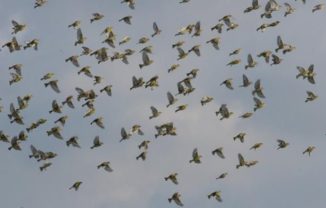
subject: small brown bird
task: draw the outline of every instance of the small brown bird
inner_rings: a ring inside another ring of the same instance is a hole
[[[120,19],[119,18],[119,22],[123,21],[124,22],[127,24],[131,25],[131,22],[132,16],[126,16],[124,17]]]
[[[278,148],[276,149],[281,149],[285,148],[290,144],[286,142],[283,140],[279,140],[281,139],[277,140],[278,144]]]
[[[96,136],[93,141],[93,146],[89,147],[92,149],[99,147],[103,145],[103,142],[101,142],[99,136]]]
[[[17,34],[17,33],[22,31],[26,28],[26,24],[21,24],[14,20],[11,21],[11,22],[13,26],[13,32],[10,34]]]
[[[54,123],[58,123],[59,122],[63,127],[65,125],[66,121],[68,118],[68,116],[63,116],[61,117],[54,122]]]
[[[97,169],[102,168],[108,172],[112,172],[113,170],[110,166],[110,162],[108,161],[104,161],[106,162],[103,162],[97,166]]]
[[[232,78],[228,79],[227,79],[223,81],[220,85],[220,86],[225,85],[228,89],[233,90],[234,89],[232,85]]]
[[[145,140],[139,144],[138,147],[139,149],[144,148],[146,151],[148,148],[148,146],[150,142],[149,140]]]
[[[177,177],[178,173],[173,173],[171,174],[163,179],[165,179],[165,181],[170,180],[176,185],[178,185],[178,182]]]
[[[52,165],[52,163],[50,162],[46,163],[43,164],[43,165],[39,167],[40,171],[45,171],[48,167]]]
[[[91,125],[95,123],[97,126],[103,129],[105,128],[104,125],[103,121],[103,117],[99,117],[97,118],[96,118],[90,123]]]
[[[74,191],[77,191],[82,183],[81,181],[78,181],[74,183],[69,189],[69,190],[74,189],[76,190]]]
[[[311,91],[307,91],[306,94],[307,92],[307,97],[305,101],[306,102],[313,101],[318,98],[318,95],[317,95]]]
[[[192,153],[192,159],[188,162],[190,163],[195,162],[193,163],[200,164],[201,162],[201,160],[200,160],[202,156],[200,154],[199,156],[198,150],[199,149],[195,148]]]
[[[144,151],[140,153],[136,158],[137,159],[135,160],[142,159],[142,161],[146,160],[147,155],[147,151]]]
[[[257,143],[253,145],[250,149],[250,150],[254,149],[252,150],[257,150],[259,148],[264,144],[262,143]]]
[[[97,21],[103,18],[105,16],[103,14],[97,13],[93,13],[92,16],[94,16],[90,19],[90,23],[95,22],[93,21]]]
[[[156,22],[153,23],[153,27],[154,33],[150,36],[153,37],[160,34],[162,32],[159,28]]]
[[[208,199],[211,199],[209,198],[214,197],[217,201],[222,202],[221,193],[221,191],[214,191],[216,192],[212,192],[212,193],[208,195]]]
[[[233,137],[234,142],[237,138],[238,139],[241,141],[242,144],[244,141],[244,139],[246,135],[246,133],[242,132]]]
[[[81,22],[80,20],[77,20],[75,21],[69,25],[68,24],[68,28],[73,27],[75,29],[76,29],[80,28]]]
[[[81,148],[78,142],[79,138],[76,136],[71,137],[67,142],[66,140],[66,145],[69,147],[71,145],[74,147]]]
[[[161,112],[157,110],[154,106],[152,106],[150,107],[152,114],[149,118],[150,119],[152,119],[158,117],[161,113]]]
[[[310,146],[308,147],[307,148],[303,153],[303,154],[308,153],[309,157],[311,153],[315,148],[315,146]]]
[[[212,151],[212,155],[216,155],[215,154],[219,156],[220,158],[225,159],[225,157],[223,153],[223,147],[218,147],[220,148],[216,148],[216,149]]]
[[[225,178],[228,174],[226,171],[225,173],[223,173],[220,175],[218,175],[220,176],[215,179],[221,179]]]
[[[171,203],[173,200],[178,206],[182,206],[180,207],[184,206],[180,199],[181,196],[182,195],[177,192],[175,193],[170,197],[172,198],[168,198],[169,203]]]

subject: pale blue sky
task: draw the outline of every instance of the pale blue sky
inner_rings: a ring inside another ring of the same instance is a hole
[[[0,182],[1,208],[44,208],[67,207],[92,208],[121,207],[177,207],[166,200],[175,192],[180,191],[185,207],[234,207],[253,208],[324,207],[326,190],[324,179],[325,174],[326,120],[324,89],[326,43],[325,10],[312,14],[311,10],[314,5],[325,2],[321,0],[312,0],[304,5],[299,1],[288,0],[296,9],[295,13],[284,18],[284,8],[274,14],[271,20],[259,18],[264,9],[243,15],[243,10],[251,4],[251,0],[192,0],[187,4],[180,5],[177,0],[136,0],[136,9],[132,10],[118,0],[114,1],[96,0],[51,0],[41,8],[33,9],[34,0],[23,1],[1,0],[0,11],[0,45],[11,39],[11,19],[27,24],[27,29],[15,35],[21,44],[36,37],[40,40],[39,51],[30,49],[10,54],[5,47],[0,53],[2,70],[0,78],[1,98],[4,109],[0,116],[1,131],[13,136],[41,117],[48,118],[47,123],[29,134],[28,141],[22,144],[22,151],[8,151],[6,142],[0,144]],[[93,57],[80,57],[80,66],[91,65],[93,74],[104,76],[103,84],[93,87],[93,79],[77,74],[78,69],[70,63],[63,61],[70,56],[81,53],[81,46],[74,47],[76,32],[67,26],[77,19],[82,21],[81,28],[87,39],[84,45],[94,49],[100,48],[105,37],[99,34],[108,26],[112,26],[119,42],[126,34],[132,38],[129,43],[109,50],[108,54],[130,48],[137,52],[130,58],[128,66],[118,60],[114,62],[109,61],[99,65]],[[93,89],[97,92],[107,84],[113,84],[113,97],[100,94],[95,104],[97,111],[91,118],[81,119],[86,110],[75,100],[76,110],[63,107],[63,115],[70,116],[62,133],[65,139],[75,135],[79,136],[81,149],[67,148],[65,142],[47,136],[46,132],[61,115],[49,115],[52,99],[62,101],[69,95],[77,96],[74,88]],[[243,72],[253,81],[260,79],[264,88],[266,107],[258,111],[248,121],[237,117],[253,109],[252,88],[239,88]],[[280,55],[284,60],[281,65],[271,67],[255,56],[264,50],[276,48],[276,38],[280,34],[285,42],[296,46],[296,50],[284,56]],[[193,68],[200,68],[199,76],[192,82],[196,90],[188,96],[180,97],[177,104],[167,109],[166,91],[177,92],[177,83]],[[138,51],[144,47],[136,43],[140,37],[153,34],[152,24],[155,20],[163,32],[148,43],[153,46],[152,65],[139,70],[138,65],[141,61],[141,55]],[[29,93],[34,94],[29,107],[22,113],[26,126],[9,123],[7,115],[10,103],[16,102],[16,97]],[[39,171],[40,163],[28,158],[30,144],[45,151],[58,152],[58,157],[52,160],[53,165],[44,172]],[[146,79],[159,74],[159,88],[152,91],[148,89],[137,89],[130,91],[132,75]],[[193,45],[201,44],[201,58],[191,54],[185,59],[177,62],[177,50],[172,50],[171,45],[178,40],[185,40],[184,50],[189,50]],[[220,34],[210,30],[222,16],[232,14],[239,25],[238,29]],[[155,126],[172,120],[177,128],[178,136],[154,138]],[[297,73],[296,66],[307,67],[315,63],[316,85],[312,85],[305,80],[295,78]],[[174,36],[183,26],[201,21],[203,31],[200,37]],[[129,141],[119,143],[121,126],[128,129],[136,123],[141,125],[145,135],[132,137]],[[60,95],[45,87],[39,80],[46,72],[54,72],[59,80]],[[19,83],[9,86],[10,75],[7,67],[17,63],[23,64],[23,80]],[[143,162],[134,159],[140,152],[136,146],[145,139],[151,140],[147,160]],[[224,102],[236,114],[227,120],[219,121],[214,114]],[[242,153],[247,160],[260,160],[255,167],[235,169],[238,153]],[[232,67],[225,67],[233,58],[227,55],[240,46],[243,50],[237,57],[242,58],[242,64]],[[203,157],[201,165],[189,164],[192,150],[197,147]],[[258,64],[254,69],[245,71],[244,67],[248,52],[253,55]],[[257,26],[277,20],[281,22],[277,27],[268,29],[264,33],[256,32]],[[207,194],[217,190],[222,190],[223,204],[207,199]],[[96,116],[103,116],[107,128],[103,130],[89,124]],[[164,181],[164,177],[175,171],[179,173],[179,186]],[[110,173],[96,169],[97,164],[110,160],[114,171]],[[220,146],[224,147],[226,160],[211,156],[211,151]],[[313,90],[319,97],[315,102],[305,103],[306,90]],[[93,138],[98,134],[105,145],[97,149],[90,150]],[[220,51],[205,42],[215,36],[221,37]],[[218,84],[228,78],[233,78],[235,89],[231,91]],[[248,134],[244,143],[234,142],[232,138],[242,130]],[[158,119],[149,120],[151,105],[163,112]],[[102,20],[90,24],[89,20],[95,11],[106,15]],[[285,150],[277,150],[277,139],[284,139],[291,143]],[[212,96],[215,100],[202,108],[199,100],[204,96]],[[67,190],[77,180],[84,181],[78,192]],[[317,148],[310,157],[301,154],[310,144]],[[189,104],[188,109],[174,114],[175,106],[185,103]],[[128,15],[133,15],[131,26],[117,20]],[[264,142],[262,148],[256,151],[248,150],[255,142]],[[175,71],[168,74],[167,69],[176,62],[182,65]],[[216,181],[215,177],[224,172],[230,173],[224,180]],[[277,0],[282,5],[287,1]],[[260,3],[265,6],[266,0]]]

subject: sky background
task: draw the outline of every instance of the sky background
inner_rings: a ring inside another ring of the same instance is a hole
[[[26,30],[15,35],[20,44],[35,38],[40,40],[39,50],[28,49],[10,54],[6,47],[0,52],[1,64],[0,85],[3,111],[0,115],[0,127],[5,133],[14,136],[41,117],[49,119],[47,123],[30,133],[27,141],[22,143],[22,151],[7,151],[8,144],[0,143],[0,185],[1,207],[12,208],[47,208],[64,207],[95,208],[118,207],[177,207],[166,200],[176,191],[180,192],[185,207],[240,207],[247,208],[324,207],[326,190],[324,177],[326,173],[325,150],[326,146],[325,129],[326,118],[324,88],[325,90],[326,44],[325,10],[311,14],[313,6],[324,1],[310,0],[305,5],[300,1],[287,0],[296,8],[295,13],[284,18],[284,7],[278,12],[273,13],[273,19],[260,19],[266,1],[259,1],[264,6],[259,10],[244,15],[243,10],[252,4],[250,0],[192,0],[187,4],[179,4],[177,0],[136,0],[136,9],[132,10],[119,1],[92,0],[51,0],[41,8],[33,9],[34,0],[21,1],[1,0],[0,11],[0,45],[12,40],[11,19],[28,25]],[[81,46],[75,47],[76,30],[66,27],[77,19],[82,21],[81,28],[87,39],[84,45],[93,49],[105,46],[102,42],[106,37],[99,35],[108,26],[112,26],[119,42],[126,34],[132,38],[129,43],[109,49],[108,54],[130,48],[136,51],[129,59],[130,64],[126,65],[119,60],[98,64],[94,57],[81,57],[79,61],[81,66],[91,65],[93,74],[103,76],[104,82],[93,87],[93,80],[83,75],[77,75],[78,68],[64,61],[68,56],[81,54]],[[108,83],[113,85],[112,98],[102,94],[95,100],[96,114],[89,118],[82,118],[86,111],[75,99],[75,110],[64,106],[62,115],[48,113],[53,99],[61,102],[69,95],[77,95],[74,88],[93,89],[97,92]],[[242,114],[253,110],[252,87],[240,88],[243,72],[253,81],[260,79],[264,89],[266,106],[248,119],[237,118]],[[166,92],[177,93],[177,83],[193,68],[200,68],[198,77],[191,82],[196,90],[188,96],[179,96],[177,104],[167,108]],[[281,65],[271,66],[255,56],[265,50],[273,50],[277,47],[276,38],[279,34],[286,43],[296,46],[296,50],[285,55],[278,53],[284,59]],[[10,103],[17,103],[16,97],[33,94],[28,108],[22,112],[26,126],[10,124],[7,116]],[[44,151],[52,151],[58,154],[46,172],[39,172],[40,163],[28,158],[31,144]],[[235,30],[220,34],[210,30],[222,16],[233,14],[233,21],[241,25]],[[143,88],[130,91],[132,75],[147,80],[155,75],[159,75],[159,87],[153,90]],[[198,57],[192,53],[184,60],[177,61],[177,51],[170,46],[180,40],[186,41],[182,49],[187,50],[200,43],[202,56]],[[62,132],[65,142],[46,135],[46,131],[54,126],[53,122],[64,114],[69,118]],[[312,85],[306,80],[296,79],[297,66],[307,67],[311,64],[315,64],[316,84]],[[154,138],[155,126],[171,121],[175,123],[178,135]],[[182,27],[201,21],[202,33],[200,37],[174,36]],[[145,136],[134,135],[130,140],[119,143],[121,127],[128,129],[135,124],[141,124]],[[39,79],[47,72],[53,72],[59,81],[60,95],[45,86]],[[7,67],[19,63],[23,64],[23,81],[9,86],[10,72]],[[155,63],[140,70],[138,64],[142,63],[140,50],[147,45],[153,45],[153,54],[149,56]],[[141,151],[136,146],[145,139],[151,140],[146,161],[136,161],[136,157]],[[226,104],[234,114],[230,119],[221,121],[214,115],[222,103]],[[162,31],[161,35],[152,38],[148,44],[142,45],[137,44],[139,38],[153,34],[152,24],[155,20]],[[258,164],[250,168],[235,169],[239,152],[248,160],[259,160]],[[223,204],[207,199],[207,194],[217,190],[222,190]],[[268,29],[264,33],[255,31],[262,23],[269,23],[277,20],[281,21],[277,27]],[[195,147],[203,157],[202,164],[188,164]],[[79,136],[81,149],[66,146],[65,141],[72,136]],[[246,71],[244,67],[249,52],[259,64],[254,68]],[[90,125],[91,120],[99,116],[104,116],[105,130]],[[107,160],[111,161],[112,173],[96,169],[97,164]],[[178,172],[179,186],[163,180],[171,172]],[[204,42],[216,36],[221,38],[220,51]],[[305,103],[306,90],[313,90],[319,97],[315,102]],[[90,150],[93,139],[98,134],[105,145],[96,149]],[[211,151],[218,147],[224,147],[225,160],[211,155]],[[218,85],[227,78],[233,78],[234,91]],[[102,20],[90,24],[91,15],[94,11],[106,15]],[[151,105],[163,112],[158,118],[149,120]],[[247,133],[246,142],[233,141],[233,136],[243,131]],[[283,139],[291,143],[286,149],[277,150],[277,139]],[[212,96],[215,100],[202,107],[199,100],[204,96]],[[67,189],[77,180],[84,181],[77,192]],[[311,144],[317,148],[310,157],[301,153]],[[132,15],[132,25],[117,21],[126,15]],[[227,62],[239,57],[243,63],[229,68]],[[174,113],[176,106],[187,103],[189,107],[184,111]],[[228,54],[239,47],[243,49],[238,56],[229,58]],[[181,65],[175,72],[167,73],[168,67],[177,63]],[[265,143],[256,151],[248,149],[257,142]],[[224,172],[228,172],[228,176],[222,180],[214,179]],[[280,5],[287,1],[278,0]]]

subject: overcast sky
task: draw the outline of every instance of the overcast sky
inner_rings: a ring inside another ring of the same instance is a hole
[[[40,40],[39,51],[29,49],[11,53],[5,48],[1,49],[0,103],[4,108],[0,116],[0,130],[13,137],[39,118],[46,118],[48,122],[30,133],[27,141],[22,143],[22,151],[8,151],[8,143],[0,143],[0,183],[1,207],[12,208],[40,208],[73,207],[83,208],[130,207],[177,207],[173,203],[169,205],[168,199],[175,192],[179,192],[185,207],[234,207],[253,208],[324,207],[326,190],[324,175],[326,174],[326,131],[325,90],[326,44],[325,10],[311,13],[313,6],[326,1],[312,0],[304,4],[300,1],[287,0],[297,10],[284,19],[284,0],[277,0],[282,6],[280,11],[273,13],[273,19],[261,19],[260,15],[267,1],[260,1],[261,9],[244,15],[243,10],[252,4],[250,0],[192,0],[186,4],[179,4],[177,0],[136,0],[136,9],[132,10],[118,0],[51,0],[42,7],[33,9],[34,1],[1,0],[0,11],[0,45],[12,40],[11,20],[27,24],[27,28],[15,36],[21,45],[35,38]],[[77,75],[78,69],[70,63],[65,63],[65,59],[82,51],[80,46],[74,46],[77,31],[67,26],[76,20],[81,20],[81,30],[87,38],[84,45],[93,49],[109,47],[108,54],[130,48],[136,51],[129,59],[128,66],[119,60],[98,64],[94,57],[86,56],[79,58],[80,66],[90,65],[93,74],[104,77],[103,83],[93,86],[93,80],[83,75]],[[77,96],[75,87],[95,90],[99,95],[95,102],[96,112],[92,117],[83,119],[86,109],[81,107],[82,102],[74,101],[76,109],[63,108],[63,114],[50,114],[52,100],[62,101],[69,95]],[[254,104],[251,93],[253,87],[239,88],[244,72],[253,82],[260,78],[264,89],[266,106],[248,119],[239,118],[243,113],[253,111]],[[274,51],[278,34],[287,43],[296,46],[296,50],[287,54],[277,53],[283,60],[280,65],[270,66],[255,56],[266,49]],[[177,104],[167,108],[167,91],[177,94],[177,82],[185,78],[187,72],[194,68],[199,68],[198,77],[192,81],[195,91],[187,96],[179,96]],[[17,105],[16,97],[33,94],[28,109],[21,111],[26,125],[10,124],[8,117],[10,103]],[[58,154],[47,171],[40,172],[39,167],[43,163],[28,158],[31,144],[44,151],[52,151]],[[114,49],[101,43],[105,38],[101,33],[108,26],[112,26],[119,42],[126,35],[131,36],[131,41]],[[159,87],[153,90],[143,88],[130,91],[132,76],[142,77],[146,80],[159,74]],[[222,16],[232,14],[234,22],[239,24],[238,29],[220,34],[210,30]],[[201,57],[191,53],[183,60],[177,61],[178,53],[170,45],[180,40],[186,41],[182,49],[187,50],[197,44],[201,44]],[[62,131],[65,141],[61,141],[52,136],[48,137],[46,131],[55,126],[53,122],[63,115],[69,115],[68,120]],[[312,85],[306,80],[296,79],[297,66],[307,67],[311,64],[315,64],[316,84]],[[172,121],[177,129],[177,137],[170,136],[154,138],[155,126]],[[200,37],[174,36],[181,28],[201,21],[202,33]],[[141,125],[145,136],[134,135],[130,140],[119,143],[121,127],[128,129],[135,124]],[[62,92],[58,94],[49,88],[45,88],[40,79],[47,72],[54,72]],[[23,80],[9,87],[10,73],[7,67],[18,63],[23,64]],[[153,53],[150,57],[155,63],[140,70],[138,66],[142,62],[140,50],[147,45],[153,45]],[[230,119],[221,121],[214,115],[222,103],[226,104],[234,114]],[[153,34],[152,24],[154,20],[163,32],[144,45],[137,44],[139,38]],[[142,151],[136,146],[146,139],[151,141],[146,161],[136,160],[136,156]],[[258,164],[252,167],[236,169],[238,152],[248,160],[259,160]],[[259,25],[279,20],[279,25],[262,33],[255,30]],[[65,140],[73,136],[79,136],[81,148],[66,147]],[[195,147],[203,157],[201,164],[188,164]],[[249,52],[259,64],[249,71],[244,69]],[[207,194],[221,189],[222,203],[207,199]],[[104,116],[105,130],[89,124],[97,116]],[[103,161],[110,161],[114,171],[109,173],[95,167]],[[163,180],[171,172],[178,172],[179,186]],[[320,97],[312,103],[304,103],[307,89],[314,92]],[[221,38],[220,50],[216,50],[205,41],[217,36]],[[223,160],[210,154],[216,147],[223,147],[226,159]],[[98,134],[105,145],[91,151],[93,138]],[[218,85],[227,78],[233,78],[234,91]],[[149,120],[151,105],[156,107],[163,113],[157,118]],[[106,84],[112,84],[112,97],[98,93]],[[284,139],[291,144],[285,149],[277,150],[277,139]],[[240,132],[247,132],[245,142],[233,141],[233,137]],[[90,24],[91,15],[95,12],[103,13],[105,17]],[[199,100],[204,96],[212,96],[215,100],[202,107]],[[310,145],[317,147],[310,157],[301,153]],[[128,14],[132,16],[132,25],[117,21]],[[77,192],[68,189],[74,182],[84,181]],[[188,109],[174,114],[176,106],[188,103]],[[243,63],[230,67],[225,64],[239,57]],[[258,141],[265,144],[255,151],[248,149]],[[243,48],[239,55],[231,57],[227,54],[238,48]],[[171,65],[179,63],[179,68],[171,74],[167,72]],[[214,179],[224,172],[228,172],[228,176],[222,180]]]

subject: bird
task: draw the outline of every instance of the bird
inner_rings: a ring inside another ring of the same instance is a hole
[[[170,180],[176,185],[178,185],[178,180],[177,179],[178,173],[173,173],[171,174],[163,179],[165,179],[165,181]]]
[[[123,21],[124,22],[127,24],[131,25],[131,22],[132,16],[126,16],[124,17],[120,19],[119,18],[119,22]]]
[[[225,85],[228,89],[233,90],[234,89],[232,85],[232,78],[231,78],[224,80],[220,85],[220,86]]]
[[[96,136],[93,141],[93,146],[89,147],[92,149],[99,147],[103,145],[103,142],[101,142],[99,136]]]
[[[230,53],[229,52],[229,56],[231,56],[239,54],[242,50],[243,49],[239,48],[237,49],[236,49]]]
[[[221,174],[215,179],[221,179],[225,178],[228,174],[229,173],[225,172]]]
[[[23,65],[21,64],[15,64],[11,66],[10,65],[9,70],[12,69],[14,69],[15,73],[19,75],[20,76],[22,76],[22,74],[21,70]]]
[[[131,136],[132,135],[137,133],[137,134],[142,136],[143,135],[144,135],[143,131],[141,130],[141,126],[137,124],[133,125],[130,131]]]
[[[284,17],[286,17],[294,12],[295,12],[295,8],[294,8],[288,3],[284,3],[286,10],[285,14],[284,12]]]
[[[188,51],[188,55],[190,52],[194,52],[197,56],[200,56],[201,55],[200,50],[200,45],[196,45],[194,46],[190,49]]]
[[[252,116],[254,114],[251,112],[248,112],[244,113],[244,114],[239,117],[241,118],[248,118]]]
[[[255,112],[255,111],[264,107],[265,103],[258,98],[254,97],[253,98],[253,99],[255,103],[254,110],[253,108],[254,112]]]
[[[252,83],[249,79],[245,74],[243,74],[242,79],[243,84],[238,87],[247,87],[251,85]]]
[[[160,30],[156,22],[153,22],[153,27],[154,33],[150,36],[153,37],[160,34],[162,32],[161,29]]]
[[[325,4],[318,4],[314,6],[312,10],[312,14],[313,13],[317,11],[322,10],[325,8]]]
[[[69,189],[69,190],[74,189],[76,191],[77,191],[82,183],[81,181],[78,181],[74,183]]]
[[[222,202],[221,193],[221,191],[215,191],[213,192],[208,195],[208,199],[211,199],[209,198],[214,197],[217,201]]]
[[[241,61],[240,59],[236,59],[231,61],[226,65],[229,66],[237,65],[242,62]]]
[[[101,89],[100,90],[101,93],[104,92],[109,96],[112,96],[112,85],[107,85]]]
[[[242,144],[244,141],[244,137],[245,139],[246,133],[244,132],[242,132],[233,137],[234,142],[237,138],[238,139],[241,141]]]
[[[51,81],[44,83],[44,85],[45,87],[50,86],[56,93],[60,93],[60,90],[58,86],[58,80],[51,80]]]
[[[312,151],[317,147],[314,146],[308,146],[303,152],[303,154],[308,153],[309,157],[310,156]]]
[[[54,73],[50,72],[48,73],[47,73],[40,79],[41,81],[51,79],[54,75]]]
[[[240,164],[236,165],[236,169],[240,168],[241,167],[245,166],[246,162],[241,154],[239,152],[238,157],[239,163]]]
[[[80,67],[78,60],[79,55],[73,55],[75,56],[71,56],[64,61],[66,62],[70,61],[74,66],[79,67]]]
[[[72,137],[66,141],[66,145],[69,147],[71,145],[74,147],[81,148],[78,142],[79,138],[76,136],[74,136]]]
[[[148,146],[150,142],[149,140],[145,140],[141,142],[138,146],[139,149],[144,148],[146,151],[148,148]]]
[[[26,24],[21,24],[14,20],[11,21],[11,22],[13,26],[12,30],[14,31],[11,33],[12,35],[17,34],[17,33],[22,31],[25,30],[26,26]]]
[[[274,54],[272,54],[272,62],[274,62],[269,65],[273,66],[271,65],[277,65],[281,63],[283,59],[282,59],[276,55]]]
[[[135,0],[122,0],[121,3],[126,3],[130,9],[135,9]]]
[[[72,28],[76,29],[80,28],[81,22],[80,20],[75,20],[74,22],[68,25],[68,28],[72,27]]]
[[[183,206],[184,206],[180,199],[181,196],[182,195],[177,192],[176,192],[169,198],[168,199],[169,203],[173,202],[172,201],[176,202],[174,203],[177,204],[177,205],[182,207]]]
[[[77,32],[77,39],[74,44],[76,46],[80,44],[82,44],[80,45],[84,44],[84,42],[87,38],[83,36],[83,34],[80,27],[79,29],[78,27]]]
[[[261,6],[261,4],[260,6],[258,0],[252,0],[252,2],[251,6],[247,7],[244,11],[244,13],[247,13],[252,11],[255,10],[259,9]]]
[[[221,117],[220,120],[226,119],[231,117],[230,116],[234,113],[232,112],[230,112],[229,109],[228,109],[226,104],[222,104],[219,109],[219,110],[215,112],[215,113],[217,117],[220,113]]]
[[[264,144],[262,143],[257,143],[253,145],[250,149],[250,150],[254,149],[252,150],[257,150],[259,148]]]
[[[145,83],[142,77],[138,78],[137,79],[134,75],[132,78],[132,88],[131,86],[130,90],[137,88],[142,87]]]
[[[48,136],[52,135],[58,139],[63,140],[63,138],[61,134],[61,130],[63,130],[58,126],[54,126],[56,127],[52,127],[48,132],[47,130],[47,134]]]
[[[195,148],[192,153],[192,159],[188,162],[191,163],[193,162],[197,164],[201,163],[201,160],[200,160],[202,156],[200,154],[199,156],[198,150],[199,149]]]
[[[52,103],[52,108],[49,112],[50,114],[54,112],[57,113],[62,113],[61,108],[63,107],[61,106],[60,106],[56,100],[53,100]]]
[[[95,123],[97,126],[103,129],[106,128],[104,126],[103,119],[105,118],[101,117],[97,117],[99,118],[96,118],[90,123],[91,125]]]
[[[211,39],[205,42],[208,43],[206,44],[211,43],[216,50],[217,50],[221,49],[219,47],[220,42],[220,38],[218,37],[216,37]]]
[[[180,68],[180,64],[174,64],[168,69],[168,73],[169,73],[176,70],[179,66]]]
[[[220,148],[216,148],[216,149],[212,151],[212,155],[216,155],[215,154],[220,157],[220,158],[225,159],[225,157],[223,153],[223,147],[218,147]]]
[[[264,51],[257,55],[257,57],[263,57],[264,58],[266,63],[269,63],[270,57],[272,55],[272,51],[268,50]]]
[[[63,116],[61,117],[54,122],[54,123],[58,123],[59,122],[63,127],[65,125],[66,121],[68,118],[68,116]]]
[[[92,16],[94,16],[90,19],[90,23],[95,22],[93,21],[97,21],[103,18],[105,16],[103,14],[97,13],[93,13]]]
[[[214,98],[209,96],[206,96],[202,97],[200,102],[202,106],[206,105],[207,104],[212,101],[213,101]]]
[[[173,96],[172,93],[168,92],[167,93],[168,103],[169,101],[168,105],[166,105],[167,108],[172,105],[178,101],[178,99]]]
[[[113,172],[113,170],[110,166],[110,162],[108,161],[107,161],[100,163],[97,167],[97,169],[103,168],[105,171],[109,172]]]
[[[159,76],[157,75],[156,75],[152,77],[146,82],[145,83],[145,88],[150,87],[151,89],[152,90],[160,85],[158,83]]]
[[[14,52],[15,51],[19,51],[21,48],[21,46],[17,41],[16,37],[13,37],[11,41],[7,42],[3,45],[2,44],[2,48],[7,47],[10,53]]]
[[[142,53],[142,57],[143,63],[141,64],[139,64],[139,68],[141,69],[146,66],[148,66],[153,63],[153,60],[151,60],[146,52],[144,52]]]
[[[32,40],[27,42],[26,44],[23,48],[24,50],[28,48],[33,48],[34,50],[38,50],[39,40],[38,39],[34,39]]]
[[[150,107],[152,114],[149,118],[150,119],[157,118],[161,113],[161,112],[157,110],[154,106],[152,106]]]
[[[138,44],[143,44],[147,43],[150,39],[146,37],[142,37],[138,40]]]
[[[125,44],[126,43],[130,41],[131,39],[131,37],[127,36],[123,37],[122,39],[119,43],[119,45]]]
[[[52,163],[50,162],[46,163],[43,164],[43,165],[39,167],[40,171],[45,171],[48,167],[52,165]]]
[[[222,23],[217,23],[217,24],[212,27],[211,26],[211,31],[215,30],[219,33],[222,33],[223,28],[224,24]]]
[[[13,149],[19,151],[21,150],[20,143],[20,139],[19,141],[18,137],[14,136],[11,140],[10,142],[11,146],[7,149],[9,150]]]
[[[183,59],[188,56],[188,52],[187,54],[181,47],[177,47],[178,52],[179,54],[178,55],[178,59],[176,60],[180,60]]]
[[[286,148],[289,144],[289,143],[283,140],[279,139],[277,140],[278,144],[278,148],[276,149],[281,149]]]
[[[252,55],[250,54],[248,54],[247,59],[248,64],[244,67],[246,68],[244,69],[253,68],[257,65],[257,62],[253,60]]]
[[[172,48],[176,48],[175,47],[179,48],[186,42],[184,41],[177,41],[176,43],[172,44]]]
[[[46,3],[47,3],[47,0],[35,0],[34,7],[34,9],[42,6]]]
[[[176,112],[185,110],[187,108],[188,104],[184,104],[184,105],[177,106],[177,109],[174,111]]]
[[[255,82],[254,86],[254,90],[252,92],[253,97],[256,93],[258,97],[261,98],[265,98],[265,96],[263,92],[263,87],[261,85],[260,79],[259,79]]]
[[[140,153],[136,158],[137,159],[135,160],[142,159],[142,161],[146,160],[147,155],[147,151],[144,151]]]
[[[121,128],[121,132],[119,133],[121,133],[121,137],[120,142],[121,142],[128,139],[132,136],[131,134],[126,132],[125,128]]]
[[[69,105],[67,106],[73,109],[75,108],[75,107],[73,103],[73,96],[69,95],[71,96],[69,96],[62,102],[62,106],[64,106],[65,104]]]
[[[306,91],[307,95],[307,97],[305,101],[306,102],[313,101],[318,98],[318,95],[317,95],[311,91]]]

